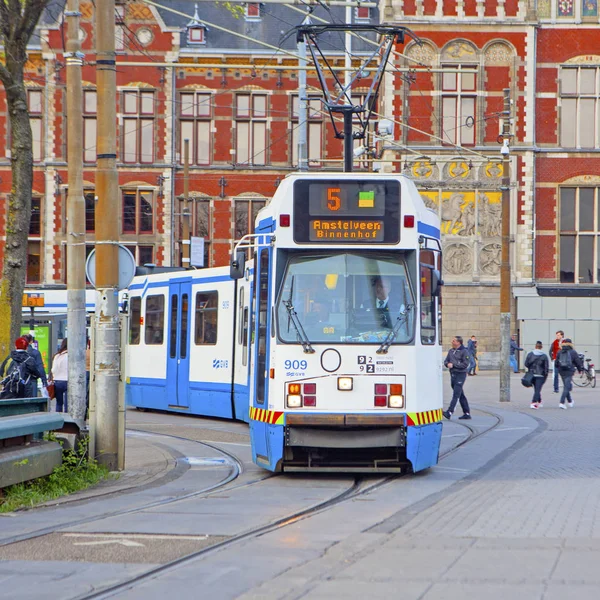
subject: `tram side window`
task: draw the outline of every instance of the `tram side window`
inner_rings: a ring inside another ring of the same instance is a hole
[[[421,343],[425,345],[435,344],[436,340],[436,306],[435,299],[432,288],[433,279],[432,277],[434,261],[433,252],[429,251],[425,251],[421,253],[420,278],[421,304]]]
[[[164,340],[164,315],[165,311],[164,307],[165,303],[163,295],[147,296],[146,302],[145,321],[145,345],[162,345]]]
[[[141,337],[141,297],[133,297],[130,302],[130,312],[131,310],[130,318],[129,341],[129,345],[139,345]]]
[[[195,309],[195,345],[215,345],[217,341],[218,311],[218,291],[212,291],[210,292],[199,292],[196,294]]]

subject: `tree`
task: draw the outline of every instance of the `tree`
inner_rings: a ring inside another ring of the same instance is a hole
[[[12,186],[8,201],[6,225],[6,239],[0,289],[0,358],[7,355],[20,331],[22,307],[22,296],[26,278],[27,260],[27,244],[31,214],[31,202],[33,182],[33,161],[32,134],[29,119],[27,96],[24,80],[24,68],[28,59],[27,46],[38,22],[49,0],[0,0],[0,36],[4,50],[3,62],[0,62],[0,80],[5,90],[11,133]]]

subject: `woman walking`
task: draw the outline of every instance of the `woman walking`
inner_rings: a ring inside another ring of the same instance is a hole
[[[533,375],[533,379],[532,383],[534,392],[530,408],[535,409],[539,409],[542,405],[541,390],[547,378],[549,370],[549,361],[548,357],[542,350],[543,344],[537,340],[535,349],[528,354],[525,361],[525,366]]]
[[[67,338],[63,338],[58,352],[54,355],[52,365],[51,374],[55,385],[56,407],[56,412],[68,412],[67,396],[68,364]]]

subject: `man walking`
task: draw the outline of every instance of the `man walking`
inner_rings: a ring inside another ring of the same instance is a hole
[[[563,392],[560,401],[559,407],[566,410],[565,400],[570,408],[575,407],[570,393],[572,389],[572,378],[576,369],[580,374],[583,369],[583,364],[579,355],[574,349],[570,338],[567,338],[562,341],[561,348],[557,355],[556,362],[556,367],[558,368],[559,374],[563,382]]]
[[[446,419],[450,419],[458,402],[459,401],[464,414],[458,419],[471,419],[469,405],[463,389],[466,378],[470,360],[468,351],[463,345],[463,339],[459,336],[455,336],[452,340],[452,347],[449,351],[445,360],[444,364],[450,371],[453,394],[452,399],[448,408],[443,414]]]
[[[556,332],[556,338],[552,343],[550,349],[550,356],[553,366],[554,373],[553,384],[555,393],[559,393],[559,371],[555,363],[559,351],[560,351],[563,338],[564,338],[564,332],[560,330]]]
[[[512,334],[510,342],[510,364],[514,372],[514,373],[518,373],[519,369],[516,356],[516,351],[522,351],[524,348],[519,347],[516,341],[516,334]]]
[[[467,349],[469,354],[470,360],[468,371],[469,376],[476,376],[477,358],[477,340],[475,335],[472,335],[468,342]]]

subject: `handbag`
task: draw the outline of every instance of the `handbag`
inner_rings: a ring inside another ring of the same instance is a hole
[[[54,382],[48,382],[47,388],[48,394],[50,399],[54,399],[56,397],[55,390],[55,386]]]
[[[522,385],[525,387],[532,387],[534,378],[534,373],[531,371],[527,371],[521,380]]]

